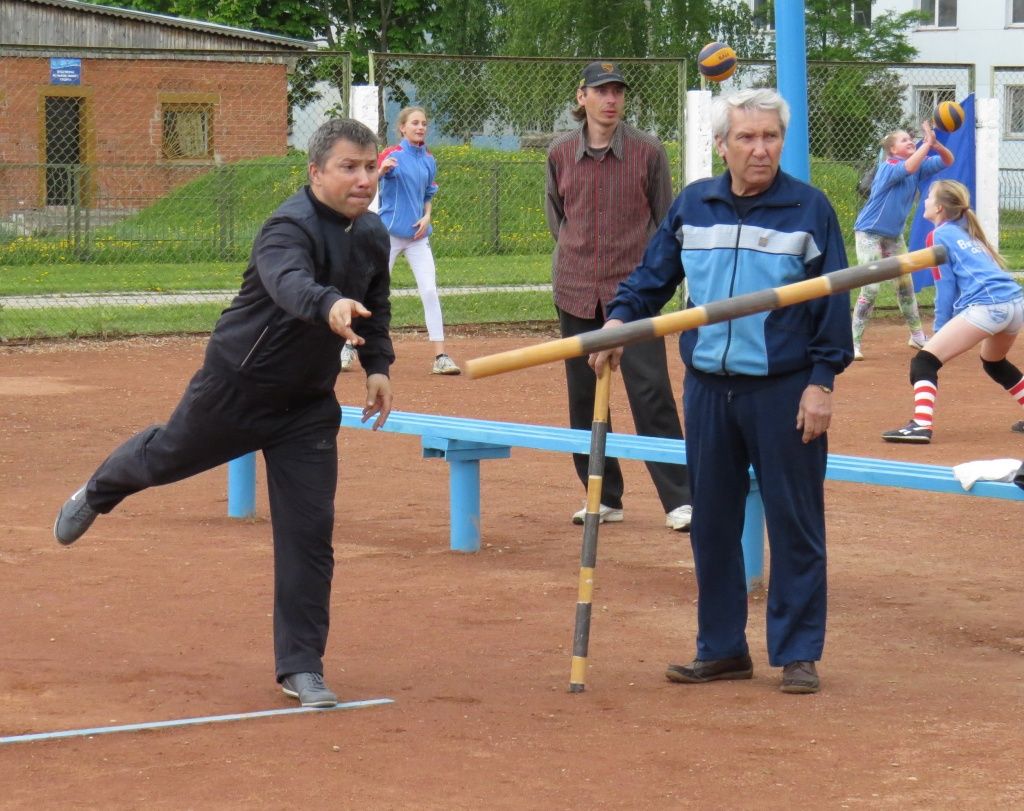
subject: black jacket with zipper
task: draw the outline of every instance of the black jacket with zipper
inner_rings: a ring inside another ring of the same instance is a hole
[[[366,340],[359,348],[360,364],[368,374],[388,374],[395,357],[389,332],[390,314],[389,234],[377,215],[371,211],[351,221],[339,216],[329,222],[316,211],[307,186],[286,200],[263,225],[255,241],[239,293],[218,320],[207,347],[205,367],[248,390],[292,401],[318,396],[333,389],[340,369],[339,354],[343,340],[328,327],[328,315],[333,305],[343,297],[360,301],[371,313],[371,317],[353,320],[353,330]]]

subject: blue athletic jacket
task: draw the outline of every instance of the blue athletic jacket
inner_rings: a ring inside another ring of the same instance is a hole
[[[938,332],[950,319],[974,304],[997,304],[1009,302],[1022,296],[1021,286],[988,254],[983,245],[969,235],[964,220],[943,222],[926,237],[926,243],[929,247],[935,244],[945,246],[949,262],[940,266],[936,285],[934,331]]]
[[[648,245],[640,265],[619,286],[607,317],[628,321],[657,315],[686,276],[689,306],[699,306],[733,296],[797,282],[845,267],[847,260],[838,220],[824,193],[782,172],[742,221],[732,203],[730,173],[696,182],[684,188]],[[836,375],[853,361],[849,297],[843,293],[688,331],[680,334],[680,353],[688,369],[709,375],[763,378],[809,370],[809,383],[832,386]]]
[[[868,201],[855,219],[854,230],[894,238],[902,235],[919,186],[946,167],[939,155],[931,155],[924,160],[916,172],[908,173],[905,166],[905,159],[890,157],[878,166]]]
[[[436,195],[438,188],[436,181],[436,161],[426,147],[411,144],[408,140],[402,139],[399,145],[383,150],[378,159],[378,166],[389,157],[396,159],[397,165],[385,174],[381,174],[379,181],[380,207],[379,215],[390,234],[407,239],[412,238],[416,230],[414,224],[423,217],[424,204]],[[428,226],[427,236],[432,232],[432,226]]]

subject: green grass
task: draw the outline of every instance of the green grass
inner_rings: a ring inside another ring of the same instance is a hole
[[[215,304],[193,304],[150,307],[103,306],[99,307],[35,309],[26,310],[0,309],[0,337],[4,340],[18,340],[48,338],[99,337],[199,333],[209,333],[223,307]]]
[[[42,265],[97,265],[232,262],[244,263],[260,225],[278,204],[305,182],[305,156],[297,154],[236,162],[207,169],[177,168],[179,184],[170,193],[115,224],[69,233],[15,237],[0,230],[0,267]],[[440,191],[434,202],[434,254],[439,258],[534,255],[551,251],[551,243],[544,216],[545,155],[542,150],[505,151],[457,146],[436,147]],[[858,171],[847,164],[814,160],[811,165],[812,181],[828,194],[852,247],[852,224],[863,202],[856,193]],[[1014,267],[1024,268],[1024,229],[1020,212],[1003,212],[1002,245]],[[139,205],[138,201],[121,200],[114,191],[110,204]]]
[[[123,221],[79,235],[78,239],[51,236],[0,238],[0,296],[117,292],[236,291],[256,232],[273,208],[306,180],[304,156],[292,155],[223,165],[183,183],[171,193]],[[504,152],[458,146],[437,148],[439,193],[434,206],[435,233],[432,238],[440,287],[540,285],[550,283],[552,242],[544,217],[545,154],[541,151]],[[0,339],[52,336],[148,334],[209,331],[222,305],[199,303],[131,308],[122,304],[101,307],[0,310]],[[506,291],[490,294],[448,295],[442,300],[447,324],[553,320],[550,292]],[[812,161],[812,181],[827,193],[843,225],[850,261],[854,261],[852,223],[862,203],[856,192],[858,172],[847,164]],[[1024,227],[1009,215],[1002,236],[1002,249],[1012,268],[1024,268]],[[422,310],[417,296],[394,297],[395,327],[422,326]],[[393,273],[394,289],[416,287],[407,263],[400,259]],[[884,285],[877,306],[884,313],[897,311],[891,285]],[[928,288],[919,297],[923,310],[931,308],[932,294]]]
[[[188,290],[236,290],[239,285],[246,264],[237,262],[195,262],[191,263],[144,263],[129,265],[47,264],[0,267],[0,296],[70,293],[129,292],[170,292]],[[529,285],[550,283],[551,259],[550,253],[525,256],[439,258],[437,262],[438,283],[442,286],[477,285]],[[393,275],[393,287],[416,287],[407,262],[402,257],[396,264]]]
[[[95,307],[16,310],[12,309],[0,310],[0,340],[17,340],[57,338],[206,333],[212,329],[223,307],[217,304],[196,304],[129,307],[118,305]],[[555,314],[550,292],[521,291],[490,294],[454,295],[444,299],[445,321],[447,325],[553,321]],[[422,306],[417,296],[393,299],[392,328],[422,327],[423,323]]]
[[[146,263],[119,265],[69,264],[44,264],[0,267],[0,295],[35,295],[55,293],[126,291],[167,292],[185,290],[215,290],[238,288],[245,265],[237,262],[205,263]]]

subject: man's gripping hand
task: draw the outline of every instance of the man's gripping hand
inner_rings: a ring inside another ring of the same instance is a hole
[[[603,350],[599,352],[593,353],[588,356],[588,363],[599,377],[603,371],[605,364],[610,364],[612,371],[618,370],[620,364],[623,351],[623,347],[619,346],[609,350]],[[620,326],[624,323],[618,319],[609,319],[602,327],[603,330]]]
[[[353,299],[342,298],[334,303],[329,312],[328,323],[331,330],[345,339],[354,346],[362,346],[365,341],[353,331],[352,326],[353,319],[370,317],[371,312],[365,308],[363,304]]]
[[[361,421],[365,423],[376,414],[376,419],[371,430],[376,430],[384,425],[390,413],[392,405],[392,394],[389,376],[380,373],[368,375],[366,384],[367,392],[366,406],[363,408]]]

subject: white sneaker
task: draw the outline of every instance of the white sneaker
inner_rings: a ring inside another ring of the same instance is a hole
[[[447,354],[440,354],[435,359],[432,368],[432,374],[445,375],[457,375],[461,374],[461,370]]]
[[[926,336],[921,339],[918,339],[913,336],[911,336],[908,341],[908,346],[912,348],[920,350],[924,348],[925,344],[928,340]]]
[[[859,345],[854,345],[854,361],[864,361],[864,356]]]
[[[692,507],[689,505],[682,505],[666,513],[666,526],[672,530],[681,532],[689,530],[692,520]]]
[[[340,366],[342,372],[349,372],[356,356],[356,349],[350,344],[345,342],[340,354]]]
[[[599,524],[608,523],[615,523],[623,521],[623,510],[614,508],[601,504],[599,508]],[[572,517],[572,523],[579,525],[584,524],[587,511],[586,505],[584,508],[575,513]]]

